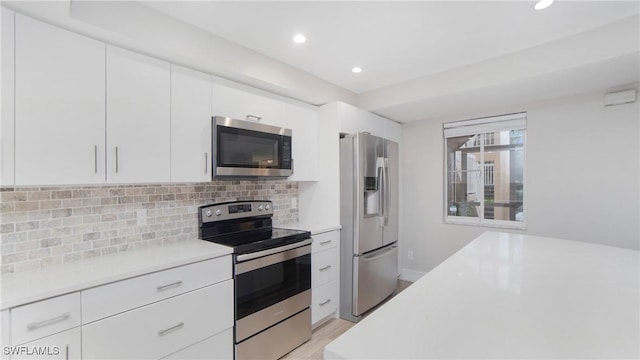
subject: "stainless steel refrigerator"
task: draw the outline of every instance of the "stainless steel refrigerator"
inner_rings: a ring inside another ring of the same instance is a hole
[[[398,207],[399,190],[398,143],[364,133],[359,133],[354,135],[341,135],[340,144],[340,190],[341,204],[340,215],[342,228],[341,233],[340,317],[346,320],[358,322],[363,314],[388,297],[397,289],[398,249]]]

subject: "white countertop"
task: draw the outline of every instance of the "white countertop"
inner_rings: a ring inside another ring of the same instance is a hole
[[[325,359],[405,359],[452,358],[640,358],[640,301],[639,296],[640,272],[639,251],[566,240],[492,232],[486,232],[424,276],[341,336],[325,347]]]
[[[140,275],[230,254],[232,248],[201,240],[194,239],[167,245],[147,248],[87,259],[76,262],[16,273],[6,273],[1,276],[1,299],[0,310],[104,284]]]
[[[300,230],[310,231],[312,235],[314,235],[331,231],[340,230],[341,226],[340,224],[326,225],[328,224],[305,223],[293,223],[280,226],[275,226],[282,228]]]

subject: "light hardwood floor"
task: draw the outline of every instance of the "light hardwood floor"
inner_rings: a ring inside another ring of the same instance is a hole
[[[311,340],[302,345],[285,356],[281,359],[290,360],[298,359],[313,360],[323,360],[323,350],[325,346],[356,324],[339,318],[334,318],[320,326],[313,331]],[[398,289],[396,293],[397,294],[407,288],[411,283],[411,282],[400,280]],[[385,302],[363,315],[366,317]]]

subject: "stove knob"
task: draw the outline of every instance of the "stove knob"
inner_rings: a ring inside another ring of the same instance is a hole
[[[270,209],[270,205],[268,204],[266,204],[264,208],[265,208],[266,211],[269,211]]]
[[[259,205],[258,210],[259,211],[263,211],[263,205]]]
[[[206,214],[207,217],[211,217],[213,213],[212,214],[212,210],[207,210],[205,214]]]
[[[216,209],[215,211],[215,215],[217,216],[221,216],[222,215],[222,211],[220,209]]]

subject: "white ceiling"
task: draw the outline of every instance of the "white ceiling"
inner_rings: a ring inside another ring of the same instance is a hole
[[[534,1],[493,1],[333,2],[275,2],[159,1],[145,2],[147,6],[337,85],[360,94],[501,57],[569,37],[638,14],[639,1],[558,1],[543,12],[533,10]],[[303,32],[309,41],[298,46],[292,42],[293,34]],[[359,75],[350,71],[355,65],[365,69]]]

